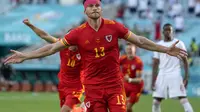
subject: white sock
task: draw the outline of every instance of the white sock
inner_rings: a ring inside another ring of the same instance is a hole
[[[184,98],[180,99],[180,102],[184,108],[185,112],[193,112],[193,109],[187,98]]]
[[[155,98],[153,101],[152,108],[152,112],[161,112],[160,103],[160,101],[157,101]]]

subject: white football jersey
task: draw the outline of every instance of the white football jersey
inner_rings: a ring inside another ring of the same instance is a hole
[[[181,63],[180,59],[176,58],[178,57],[171,56],[165,53],[155,52],[154,51],[154,56],[153,58],[159,59],[160,63],[159,64],[159,74],[166,75],[175,74],[180,75],[181,71]],[[177,40],[178,42],[178,39],[173,39],[172,41],[168,42],[164,42],[164,40],[162,40],[157,44],[162,45],[168,47],[175,43]],[[179,43],[176,45],[177,47],[182,49],[185,50],[186,50],[186,48],[183,42],[179,40]]]

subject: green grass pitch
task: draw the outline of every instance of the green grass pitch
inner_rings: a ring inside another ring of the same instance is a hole
[[[56,93],[20,93],[0,92],[0,112],[59,112],[59,105],[58,94]],[[134,109],[134,112],[151,112],[151,108],[152,98],[150,95],[143,95],[140,99],[139,103],[136,104],[133,109]],[[184,112],[181,105],[180,105],[178,100],[167,100],[162,103],[162,112]],[[194,109],[194,112],[200,112],[200,98],[194,97],[190,97],[189,100],[191,103]]]

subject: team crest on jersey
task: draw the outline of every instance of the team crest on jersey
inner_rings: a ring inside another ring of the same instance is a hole
[[[90,102],[89,101],[85,103],[85,106],[88,108],[90,108]]]
[[[79,61],[81,58],[80,54],[76,54],[76,57]]]
[[[134,70],[136,68],[135,65],[131,65],[131,69]]]
[[[108,42],[110,42],[112,41],[112,35],[108,35],[106,36],[105,37]]]

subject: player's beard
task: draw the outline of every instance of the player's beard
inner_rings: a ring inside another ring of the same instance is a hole
[[[95,20],[99,19],[101,17],[101,13],[99,12],[97,13],[93,13],[88,15],[89,18]]]

